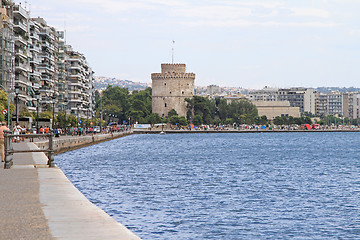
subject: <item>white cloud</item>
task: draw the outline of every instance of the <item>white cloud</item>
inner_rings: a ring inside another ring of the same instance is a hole
[[[176,15],[184,17],[198,18],[205,19],[237,19],[241,17],[247,17],[251,15],[251,9],[247,8],[240,8],[224,6],[202,6],[200,7],[187,8],[183,9],[177,10],[174,11]]]
[[[302,27],[323,28],[327,28],[337,26],[337,25],[332,23],[312,22],[279,22],[275,21],[259,22],[237,19],[239,20],[227,20],[223,21],[215,20],[203,21],[205,20],[195,21],[184,21],[180,22],[180,24],[185,25],[192,27],[199,27],[203,26],[214,27],[249,27],[253,26],[268,27]]]
[[[360,29],[353,29],[349,31],[348,30],[348,34],[354,36],[360,36]]]
[[[331,15],[330,14],[328,11],[320,9],[306,8],[291,8],[289,9],[293,12],[292,14],[293,16],[308,17],[312,17],[327,18]]]

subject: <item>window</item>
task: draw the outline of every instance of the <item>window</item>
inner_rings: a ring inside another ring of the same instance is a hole
[[[166,86],[166,83],[163,84]]]
[[[166,109],[167,105],[165,102],[165,107]]]
[[[182,94],[184,94],[184,91],[182,91]]]

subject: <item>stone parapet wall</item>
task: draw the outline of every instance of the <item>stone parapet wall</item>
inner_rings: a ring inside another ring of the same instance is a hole
[[[106,134],[99,134],[91,136],[90,135],[86,136],[79,136],[81,137],[76,136],[71,138],[67,137],[63,137],[57,138],[54,139],[54,147],[55,153],[60,153],[80,148],[85,146],[89,146],[98,143],[102,142],[107,141],[132,134],[132,132],[118,132],[120,133]],[[34,144],[40,149],[48,149],[49,140],[48,142],[47,138],[46,140],[40,141],[35,141]]]

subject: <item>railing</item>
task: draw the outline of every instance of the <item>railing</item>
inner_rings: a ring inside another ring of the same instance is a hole
[[[10,131],[4,131],[5,154],[5,160],[4,169],[10,169],[13,164],[13,154],[16,153],[23,153],[38,152],[42,152],[47,153],[48,161],[47,165],[50,167],[55,167],[54,158],[54,146],[53,141],[54,137],[54,133],[42,134],[22,134],[16,135],[11,133],[13,132]],[[14,150],[12,143],[12,139],[17,138],[43,138],[41,137],[45,137],[49,138],[49,147],[48,149],[38,150]]]

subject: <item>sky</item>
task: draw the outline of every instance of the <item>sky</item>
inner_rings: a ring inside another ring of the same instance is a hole
[[[202,86],[213,84],[221,86],[239,87],[260,89],[265,86],[274,87],[319,87],[324,86],[347,87],[360,87],[360,0],[196,0],[29,0],[16,2],[30,9],[31,17],[43,17],[48,24],[60,30],[66,29],[67,42],[76,50],[84,54],[97,76],[114,77],[127,80],[151,83],[151,73],[161,72],[161,63],[172,63],[172,48],[174,48],[174,63],[186,63],[188,72],[194,72],[196,76],[195,85]]]

